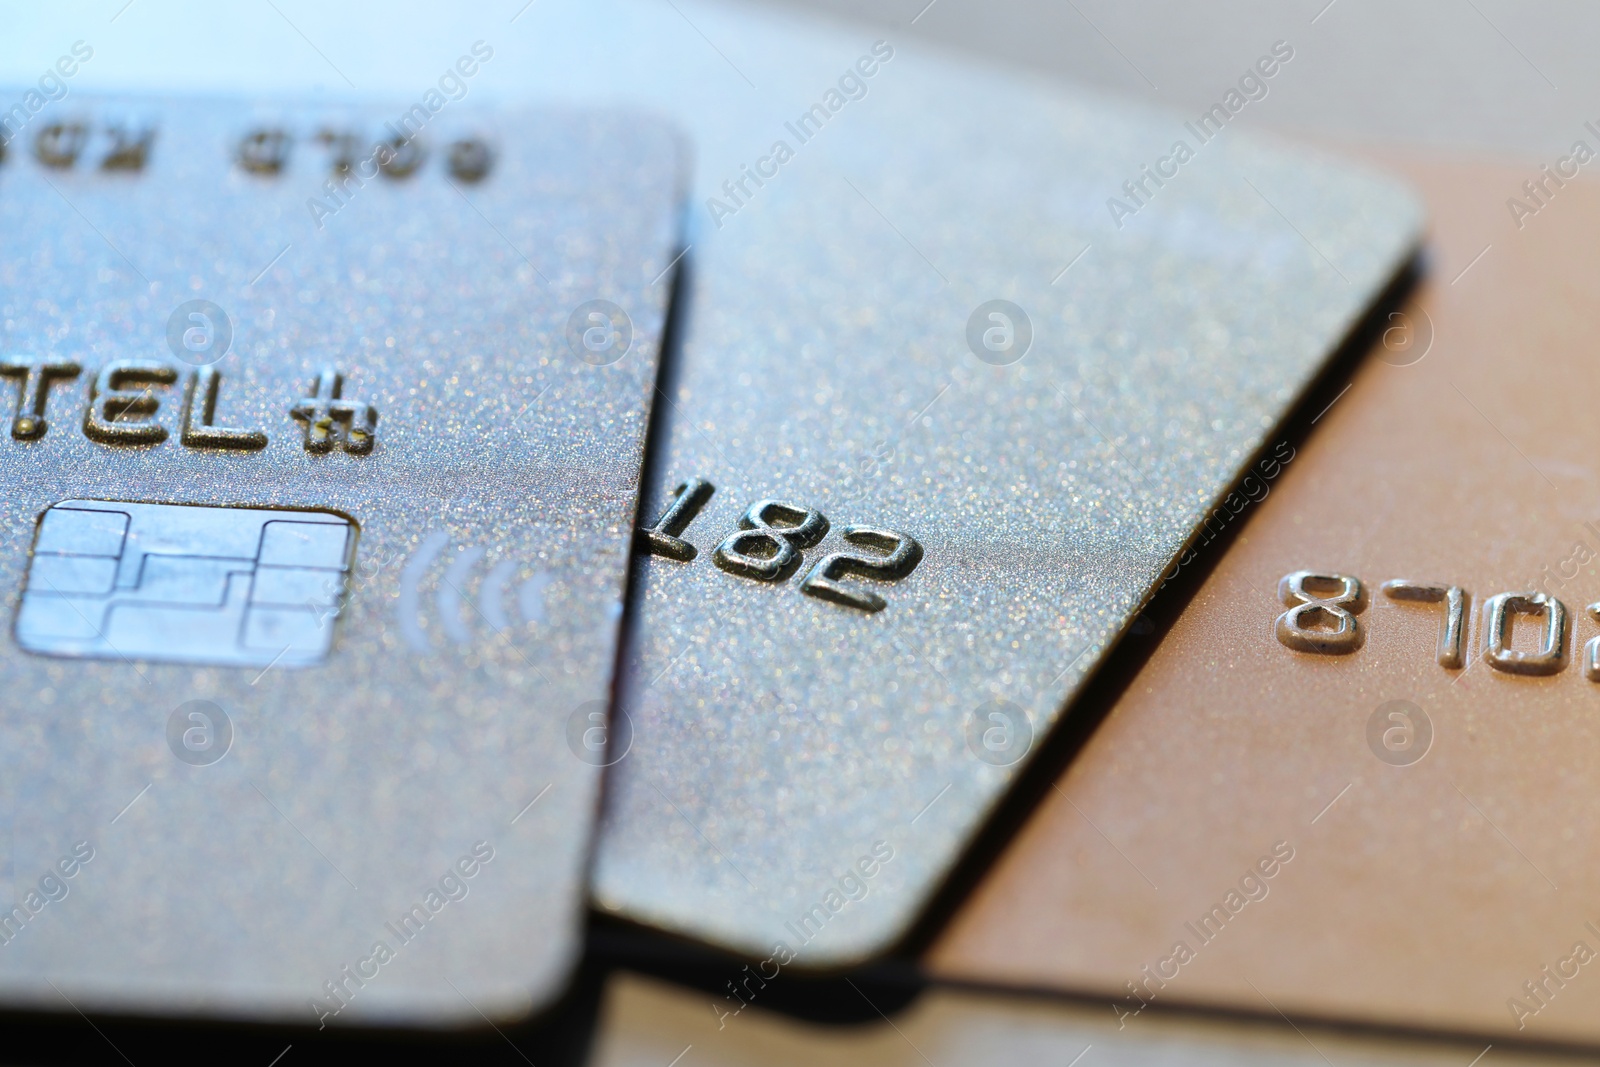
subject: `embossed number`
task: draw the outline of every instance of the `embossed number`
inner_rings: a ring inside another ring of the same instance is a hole
[[[696,547],[680,536],[715,492],[714,486],[704,479],[692,478],[679,484],[674,491],[672,500],[654,525],[638,531],[638,544],[644,551],[680,562],[691,562],[698,554]]]
[[[829,520],[817,509],[788,501],[770,498],[751,504],[739,518],[739,528],[722,540],[711,556],[723,571],[769,583],[781,582],[796,572],[802,563],[802,550],[818,544],[829,532]],[[924,554],[921,544],[908,533],[876,526],[851,524],[840,530],[846,543],[869,551],[839,551],[826,554],[807,570],[797,586],[802,593],[872,614],[886,608],[886,599],[869,589],[842,580],[852,576],[888,581],[903,579],[915,569]],[[653,526],[639,528],[636,537],[637,550],[686,563],[696,559],[697,549],[680,536],[716,491],[704,478],[688,478],[676,486],[671,499]]]
[[[1436,656],[1439,665],[1451,670],[1463,667],[1465,662],[1466,614],[1468,594],[1460,587],[1402,579],[1394,579],[1383,583],[1382,590],[1391,599],[1428,603],[1443,603],[1445,607],[1439,634]]]
[[[1501,592],[1483,601],[1481,631],[1484,658],[1495,671],[1532,676],[1554,675],[1564,670],[1568,656],[1568,615],[1562,601],[1546,592]],[[1299,651],[1334,654],[1351,652],[1361,646],[1363,634],[1354,616],[1365,607],[1362,585],[1355,577],[1301,570],[1282,578],[1277,589],[1282,602],[1290,607],[1276,619],[1275,634],[1283,645]],[[1443,609],[1436,655],[1439,665],[1452,670],[1465,666],[1469,594],[1457,586],[1395,578],[1382,584],[1382,591],[1393,600],[1443,604]],[[1522,650],[1512,647],[1514,619],[1519,615],[1540,617],[1542,622],[1537,650]],[[1600,638],[1591,637],[1582,649],[1583,672],[1590,681],[1600,682]],[[1600,602],[1584,609],[1595,621],[1600,622]]]
[[[1282,578],[1278,588],[1280,600],[1290,608],[1277,617],[1275,628],[1276,636],[1285,646],[1298,651],[1326,654],[1345,654],[1355,651],[1360,645],[1362,637],[1355,614],[1364,608],[1364,591],[1359,579],[1344,575],[1297,571]],[[1313,629],[1311,624],[1332,621],[1334,629]],[[1319,595],[1314,589],[1330,590],[1334,591],[1328,596]]]
[[[830,553],[815,564],[800,583],[801,591],[809,595],[869,612],[881,611],[886,605],[886,600],[868,589],[856,589],[840,583],[838,579],[851,574],[892,581],[910,574],[922,557],[922,546],[910,535],[897,531],[860,525],[848,525],[842,529],[842,536],[848,543],[880,549],[885,555],[872,556],[849,552]]]
[[[1590,681],[1600,682],[1600,635],[1589,640],[1585,647],[1584,663],[1585,675]],[[1586,610],[1595,621],[1600,621],[1600,602],[1588,606]]]
[[[739,520],[741,528],[723,540],[713,554],[714,562],[725,571],[762,581],[777,581],[788,575],[801,559],[799,550],[817,544],[829,530],[828,520],[817,510],[775,499],[765,499],[751,505]],[[776,525],[774,520],[782,520],[783,525]]]
[[[1506,672],[1530,675],[1545,675],[1557,673],[1564,668],[1566,661],[1566,609],[1560,600],[1542,593],[1500,593],[1486,600],[1483,607],[1484,656],[1492,668]],[[1544,618],[1540,647],[1535,653],[1516,650],[1509,647],[1512,617],[1517,614],[1542,614]]]

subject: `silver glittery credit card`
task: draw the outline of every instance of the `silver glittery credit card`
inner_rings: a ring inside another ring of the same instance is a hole
[[[658,120],[608,111],[474,111],[460,100],[493,51],[480,43],[418,100],[371,108],[78,99],[10,114],[0,178],[0,372],[8,386],[0,474],[0,600],[9,618],[0,650],[0,1000],[9,1008],[210,1015],[302,1024],[470,1025],[529,1014],[559,993],[578,949],[584,873],[604,757],[594,740],[609,694],[648,417],[681,222],[682,176],[678,136]]]
[[[1420,238],[1421,209],[1406,188],[1374,172],[1267,142],[1208,114],[1199,124],[1003,77],[892,41],[809,43],[801,33],[733,34],[731,19],[705,30],[736,41],[741,61],[812,93],[770,114],[745,166],[705,175],[695,199],[697,273],[657,483],[647,487],[638,633],[616,720],[632,743],[611,773],[595,879],[597,905],[612,914],[712,941],[775,967],[842,967],[888,949],[907,930],[1010,783],[1156,588],[1193,558],[1185,546],[1217,534],[1294,458],[1278,427],[1333,352],[1409,260]]]

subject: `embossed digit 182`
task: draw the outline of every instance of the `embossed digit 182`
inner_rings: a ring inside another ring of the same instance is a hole
[[[1561,672],[1567,663],[1567,609],[1560,600],[1543,592],[1502,592],[1484,600],[1480,626],[1483,659],[1496,671],[1540,677]],[[1280,643],[1296,651],[1323,654],[1347,654],[1362,646],[1364,634],[1356,617],[1366,605],[1362,584],[1355,576],[1301,570],[1285,576],[1279,583],[1279,599],[1289,608],[1276,618],[1274,631]],[[1458,586],[1395,578],[1382,584],[1382,590],[1391,600],[1443,605],[1436,654],[1438,665],[1454,671],[1467,665],[1466,636],[1470,593]],[[1513,622],[1516,615],[1539,616],[1542,620],[1539,648],[1527,651],[1511,648]],[[1584,674],[1592,681],[1600,682],[1600,635],[1587,641],[1583,655]],[[1600,622],[1600,602],[1587,607],[1588,615]]]
[[[829,521],[819,510],[771,497],[755,502],[740,515],[738,528],[725,537],[713,552],[713,561],[725,572],[768,583],[785,580],[798,570],[803,561],[803,551],[819,543],[829,533]],[[909,534],[877,526],[847,525],[841,531],[844,541],[872,552],[838,551],[825,555],[808,570],[798,586],[802,593],[870,613],[883,610],[888,602],[875,592],[843,583],[842,579],[854,575],[892,582],[908,576],[923,556],[922,546]],[[639,530],[636,544],[644,552],[687,563],[697,558],[698,549],[680,536],[714,494],[716,488],[703,479],[692,478],[676,486],[672,499],[654,525]]]

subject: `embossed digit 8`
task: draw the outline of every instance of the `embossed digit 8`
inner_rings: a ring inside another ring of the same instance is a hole
[[[1290,607],[1276,619],[1275,632],[1282,645],[1298,651],[1326,654],[1348,654],[1361,646],[1362,634],[1355,616],[1365,607],[1363,586],[1357,578],[1338,574],[1320,573],[1301,570],[1281,578],[1278,588],[1280,600]],[[1336,629],[1313,629],[1310,624],[1332,620]],[[1338,591],[1323,597],[1307,586],[1326,588],[1333,587]]]
[[[775,499],[765,499],[751,505],[739,520],[741,528],[723,540],[712,555],[715,563],[725,571],[762,581],[777,581],[790,573],[800,558],[800,550],[816,544],[825,536],[829,528],[828,519],[814,509]],[[774,519],[782,520],[785,525],[774,525]]]

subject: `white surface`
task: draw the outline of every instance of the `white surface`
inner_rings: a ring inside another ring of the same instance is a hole
[[[860,36],[935,42],[987,56],[1004,67],[1033,70],[1189,113],[1210,105],[1278,38],[1297,50],[1295,65],[1243,120],[1305,135],[1396,140],[1468,153],[1541,160],[1568,147],[1585,120],[1600,117],[1600,70],[1592,61],[1592,43],[1600,37],[1600,4],[1498,0],[1234,0],[1124,4],[1108,0],[934,0],[812,0],[806,4],[769,5],[775,12],[826,11],[834,18],[855,17]],[[237,4],[221,19],[217,4],[149,0],[26,4],[10,0],[0,5],[6,38],[0,54],[0,84],[30,84],[79,38],[96,53],[68,83],[72,91],[134,87],[221,91],[421,92],[467,43],[482,37],[506,59],[473,91],[514,100],[537,93],[639,95],[638,61],[609,41],[589,41],[567,34],[578,5],[548,0],[442,5],[415,2],[323,4],[299,0]],[[708,106],[742,106],[768,98],[777,114],[788,112],[784,87],[768,81],[756,56],[741,53],[738,42],[696,29],[703,7],[684,4],[649,42],[703,82]]]
[[[1600,4],[1542,0],[1210,0],[1206,2],[1071,0],[922,0],[808,0],[803,6],[851,15],[909,34],[985,55],[1007,66],[1035,70],[1187,113],[1208,107],[1277,38],[1290,42],[1298,52],[1294,64],[1244,120],[1307,136],[1391,140],[1468,154],[1545,161],[1566,150],[1586,120],[1600,118],[1600,70],[1592,61],[1592,45],[1600,36]]]

